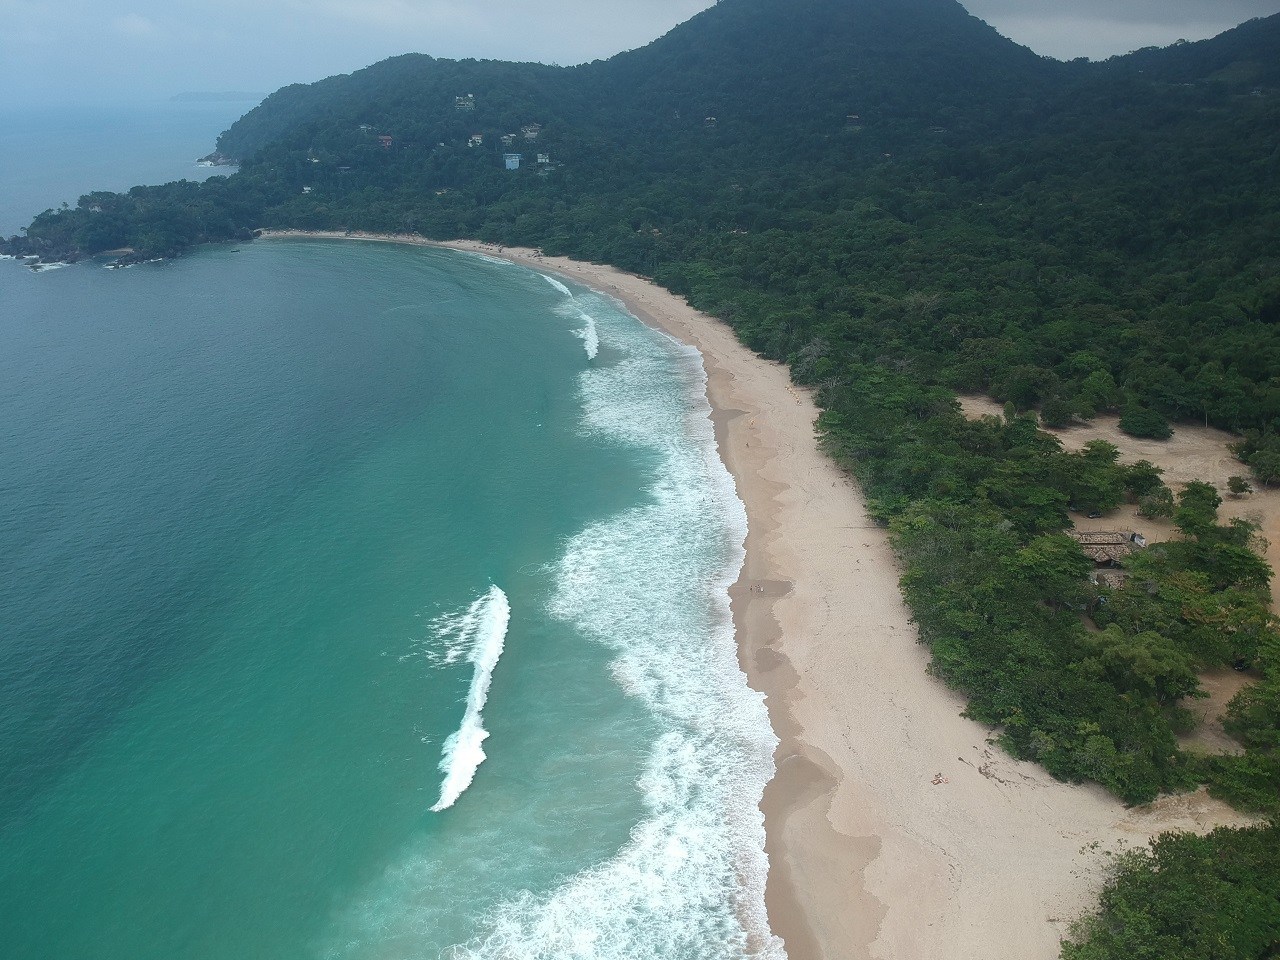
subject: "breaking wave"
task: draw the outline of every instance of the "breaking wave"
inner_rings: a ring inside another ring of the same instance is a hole
[[[563,283],[554,277],[544,274],[539,274],[548,283],[567,297],[567,302],[556,308],[558,313],[581,322],[583,326],[573,331],[575,336],[582,340],[588,360],[595,360],[598,354],[600,343],[597,320],[583,305],[585,301],[590,307],[592,299],[598,299],[598,295],[590,294],[580,299]]]
[[[483,726],[482,712],[486,702],[493,672],[502,653],[510,618],[509,600],[498,586],[491,586],[487,592],[472,603],[464,613],[455,617],[436,618],[437,629],[449,652],[445,662],[451,662],[464,651],[467,658],[475,667],[466,702],[466,710],[460,728],[446,739],[439,769],[445,774],[438,802],[429,809],[436,813],[452,806],[471,783],[478,768],[486,757],[481,745],[489,735]]]
[[[540,274],[545,281],[566,296],[573,298],[573,294],[567,286],[557,279],[551,276],[544,274]]]

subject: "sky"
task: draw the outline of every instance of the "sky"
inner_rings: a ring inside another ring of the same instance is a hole
[[[284,85],[347,72],[399,53],[418,52],[449,58],[477,57],[571,64],[608,56],[649,42],[709,5],[708,0],[111,0],[0,0],[0,90],[9,104],[101,101],[120,98],[163,99],[183,91],[238,90],[268,92]],[[1212,36],[1250,18],[1280,12],[1280,0],[966,0],[968,9],[1007,36],[1042,54],[1064,59],[1082,56],[1098,59],[1142,47]]]

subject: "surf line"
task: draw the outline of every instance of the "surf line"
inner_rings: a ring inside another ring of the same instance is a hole
[[[459,641],[470,644],[467,659],[475,666],[466,701],[466,710],[460,727],[445,740],[439,768],[444,775],[439,800],[430,808],[432,812],[440,812],[452,806],[471,783],[478,768],[486,757],[481,744],[489,735],[483,726],[482,712],[487,699],[493,672],[503,651],[510,618],[510,605],[506,594],[495,585],[470,605],[466,613],[455,623]]]
[[[574,335],[583,342],[585,351],[588,359],[593,360],[597,357],[599,348],[599,338],[597,326],[594,317],[580,306],[578,300],[570,289],[563,283],[550,275],[538,273],[544,280],[561,293],[568,299],[568,308],[585,325],[580,329],[573,331]]]

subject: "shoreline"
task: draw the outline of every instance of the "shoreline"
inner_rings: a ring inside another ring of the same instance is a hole
[[[762,798],[769,869],[766,898],[771,928],[784,941],[790,960],[899,958],[1055,960],[1070,921],[1091,907],[1104,873],[1107,851],[1142,844],[1160,831],[1252,822],[1199,791],[1130,810],[1097,787],[1061,784],[1036,765],[1013,760],[987,743],[991,730],[961,716],[964,700],[925,672],[928,662],[898,588],[898,569],[886,532],[868,521],[860,490],[818,447],[812,430],[817,411],[808,395],[792,386],[785,366],[760,358],[741,344],[729,327],[645,279],[610,267],[471,241],[437,242],[414,236],[331,231],[262,231],[262,238],[351,239],[439,247],[495,257],[568,278],[620,300],[637,318],[701,352],[719,451],[748,513],[746,560],[730,595],[742,666],[752,687],[763,693],[778,743],[775,774]]]

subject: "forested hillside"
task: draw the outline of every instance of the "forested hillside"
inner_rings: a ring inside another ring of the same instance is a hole
[[[1056,426],[1112,410],[1135,436],[1167,437],[1170,421],[1194,421],[1237,432],[1257,483],[1280,482],[1280,16],[1250,22],[1217,38],[1095,63],[1047,61],[1003,38],[952,0],[724,0],[647,47],[577,68],[402,56],[343,77],[280,90],[223,134],[218,149],[242,164],[235,176],[85,196],[75,208],[42,214],[7,252],[68,259],[129,246],[140,256],[179,253],[194,243],[249,237],[255,227],[362,229],[527,245],[641,272],[733,325],[743,340],[819,390],[824,443],[867,489],[875,516],[891,527],[905,568],[904,587],[938,674],[970,696],[970,714],[997,727],[1007,748],[1067,779],[1098,781],[1130,803],[1201,783],[1245,809],[1280,811],[1280,639],[1253,527],[1217,519],[1220,492],[1201,484],[1170,491],[1150,465],[1122,466],[1106,443],[1069,455],[1028,414]],[[1106,513],[1127,498],[1176,521],[1180,538],[1134,557],[1124,586],[1094,588],[1078,546],[1064,535],[1072,510]],[[1228,727],[1246,749],[1240,756],[1199,757],[1178,749],[1200,669],[1221,664],[1252,668],[1260,678],[1231,704]],[[1007,416],[973,423],[959,413],[954,392],[986,392],[1007,405]],[[505,169],[503,154],[522,153],[519,169]]]

